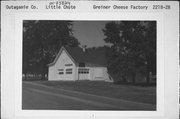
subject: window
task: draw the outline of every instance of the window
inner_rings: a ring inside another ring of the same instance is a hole
[[[82,69],[84,68],[78,70],[79,75],[80,74],[89,74],[89,69],[84,69],[86,68]]]
[[[59,72],[59,75],[63,75],[63,72]]]
[[[58,73],[59,75],[63,75],[64,73],[64,71],[63,73],[64,69],[58,69]]]
[[[72,69],[66,69],[66,74],[72,74]]]
[[[65,64],[65,66],[72,66],[74,64]]]

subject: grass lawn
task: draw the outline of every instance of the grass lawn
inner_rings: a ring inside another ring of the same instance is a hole
[[[77,91],[86,93],[91,94],[103,96],[115,98],[128,100],[130,101],[146,103],[153,104],[155,105],[156,103],[156,87],[146,87],[127,85],[115,84],[106,82],[94,81],[77,81],[73,82],[59,81],[34,81],[34,82],[49,86],[55,88],[63,89],[68,90]]]

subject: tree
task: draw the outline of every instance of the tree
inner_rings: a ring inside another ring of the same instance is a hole
[[[120,77],[121,78],[117,80],[123,80],[125,83],[126,79],[126,77],[131,75],[133,83],[135,83],[135,79],[137,72],[139,72],[143,74],[146,74],[147,84],[149,81],[149,73],[150,71],[154,71],[156,68],[156,22],[148,21],[124,21],[120,22],[110,22],[105,25],[105,29],[103,29],[104,34],[106,37],[104,40],[108,43],[112,43],[112,49],[115,49],[110,53],[112,54],[109,59],[109,65],[108,69],[112,72]]]
[[[128,40],[123,38],[123,32],[122,28],[124,28],[124,27],[122,23],[123,22],[117,23],[113,21],[114,22],[110,22],[105,25],[105,29],[103,29],[104,35],[107,37],[103,40],[105,40],[105,42],[110,43],[112,44],[111,51],[108,56],[108,72],[112,74],[112,75],[116,74],[115,78],[114,78],[117,82],[121,80],[123,80],[125,83],[126,81],[127,72],[129,71],[129,68],[127,64],[131,63],[129,61],[128,63],[128,58],[126,54],[127,54],[127,48]]]
[[[42,79],[45,79],[45,74],[47,74],[47,64],[51,62],[54,58],[61,47],[66,45],[70,46],[75,47],[79,45],[79,43],[77,39],[73,37],[72,28],[72,23],[69,21],[44,21],[46,20],[40,21],[32,21],[34,20],[29,21],[25,20],[24,22],[23,20],[23,72],[24,74],[33,72],[36,73],[41,73],[42,77]]]
[[[149,72],[153,72],[151,73],[156,74],[156,23],[155,21],[153,22],[144,22],[147,24],[146,27],[145,36],[145,40],[144,45],[145,43],[143,50],[144,48],[143,52],[144,51],[146,63],[146,75],[147,83],[151,82],[150,81],[150,79]]]

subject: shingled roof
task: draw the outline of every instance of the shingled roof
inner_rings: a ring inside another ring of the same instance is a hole
[[[62,49],[65,49],[76,64],[83,63],[86,65],[84,66],[100,67],[102,66],[105,67],[107,66],[107,62],[106,53],[107,48],[103,47],[97,48],[90,48],[86,49],[85,53],[82,48],[78,47],[69,47],[65,46],[67,47],[62,47],[60,51],[61,53],[62,51]],[[51,65],[55,64],[56,60],[58,59],[60,55],[60,52],[59,54],[58,52],[59,56],[57,54],[57,56],[53,62],[53,63],[49,64]]]

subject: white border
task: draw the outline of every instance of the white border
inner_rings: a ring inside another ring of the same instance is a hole
[[[163,116],[164,114],[164,51],[163,30],[164,32],[163,25],[163,17],[162,13],[158,13],[130,12],[118,12],[111,14],[113,13],[103,13],[103,14],[99,12],[97,13],[54,13],[48,12],[38,13],[32,12],[30,13],[17,13],[15,16],[15,67],[14,71],[15,79],[15,115],[18,116],[27,116],[31,117],[38,116],[64,117],[74,118],[77,117],[81,118],[85,116],[86,118],[89,117],[97,117],[109,117],[113,118],[120,117],[156,117]],[[62,111],[52,110],[21,110],[22,104],[22,51],[22,26],[23,20],[156,20],[157,22],[157,111],[82,111],[84,110],[76,111],[68,111],[60,110]]]

